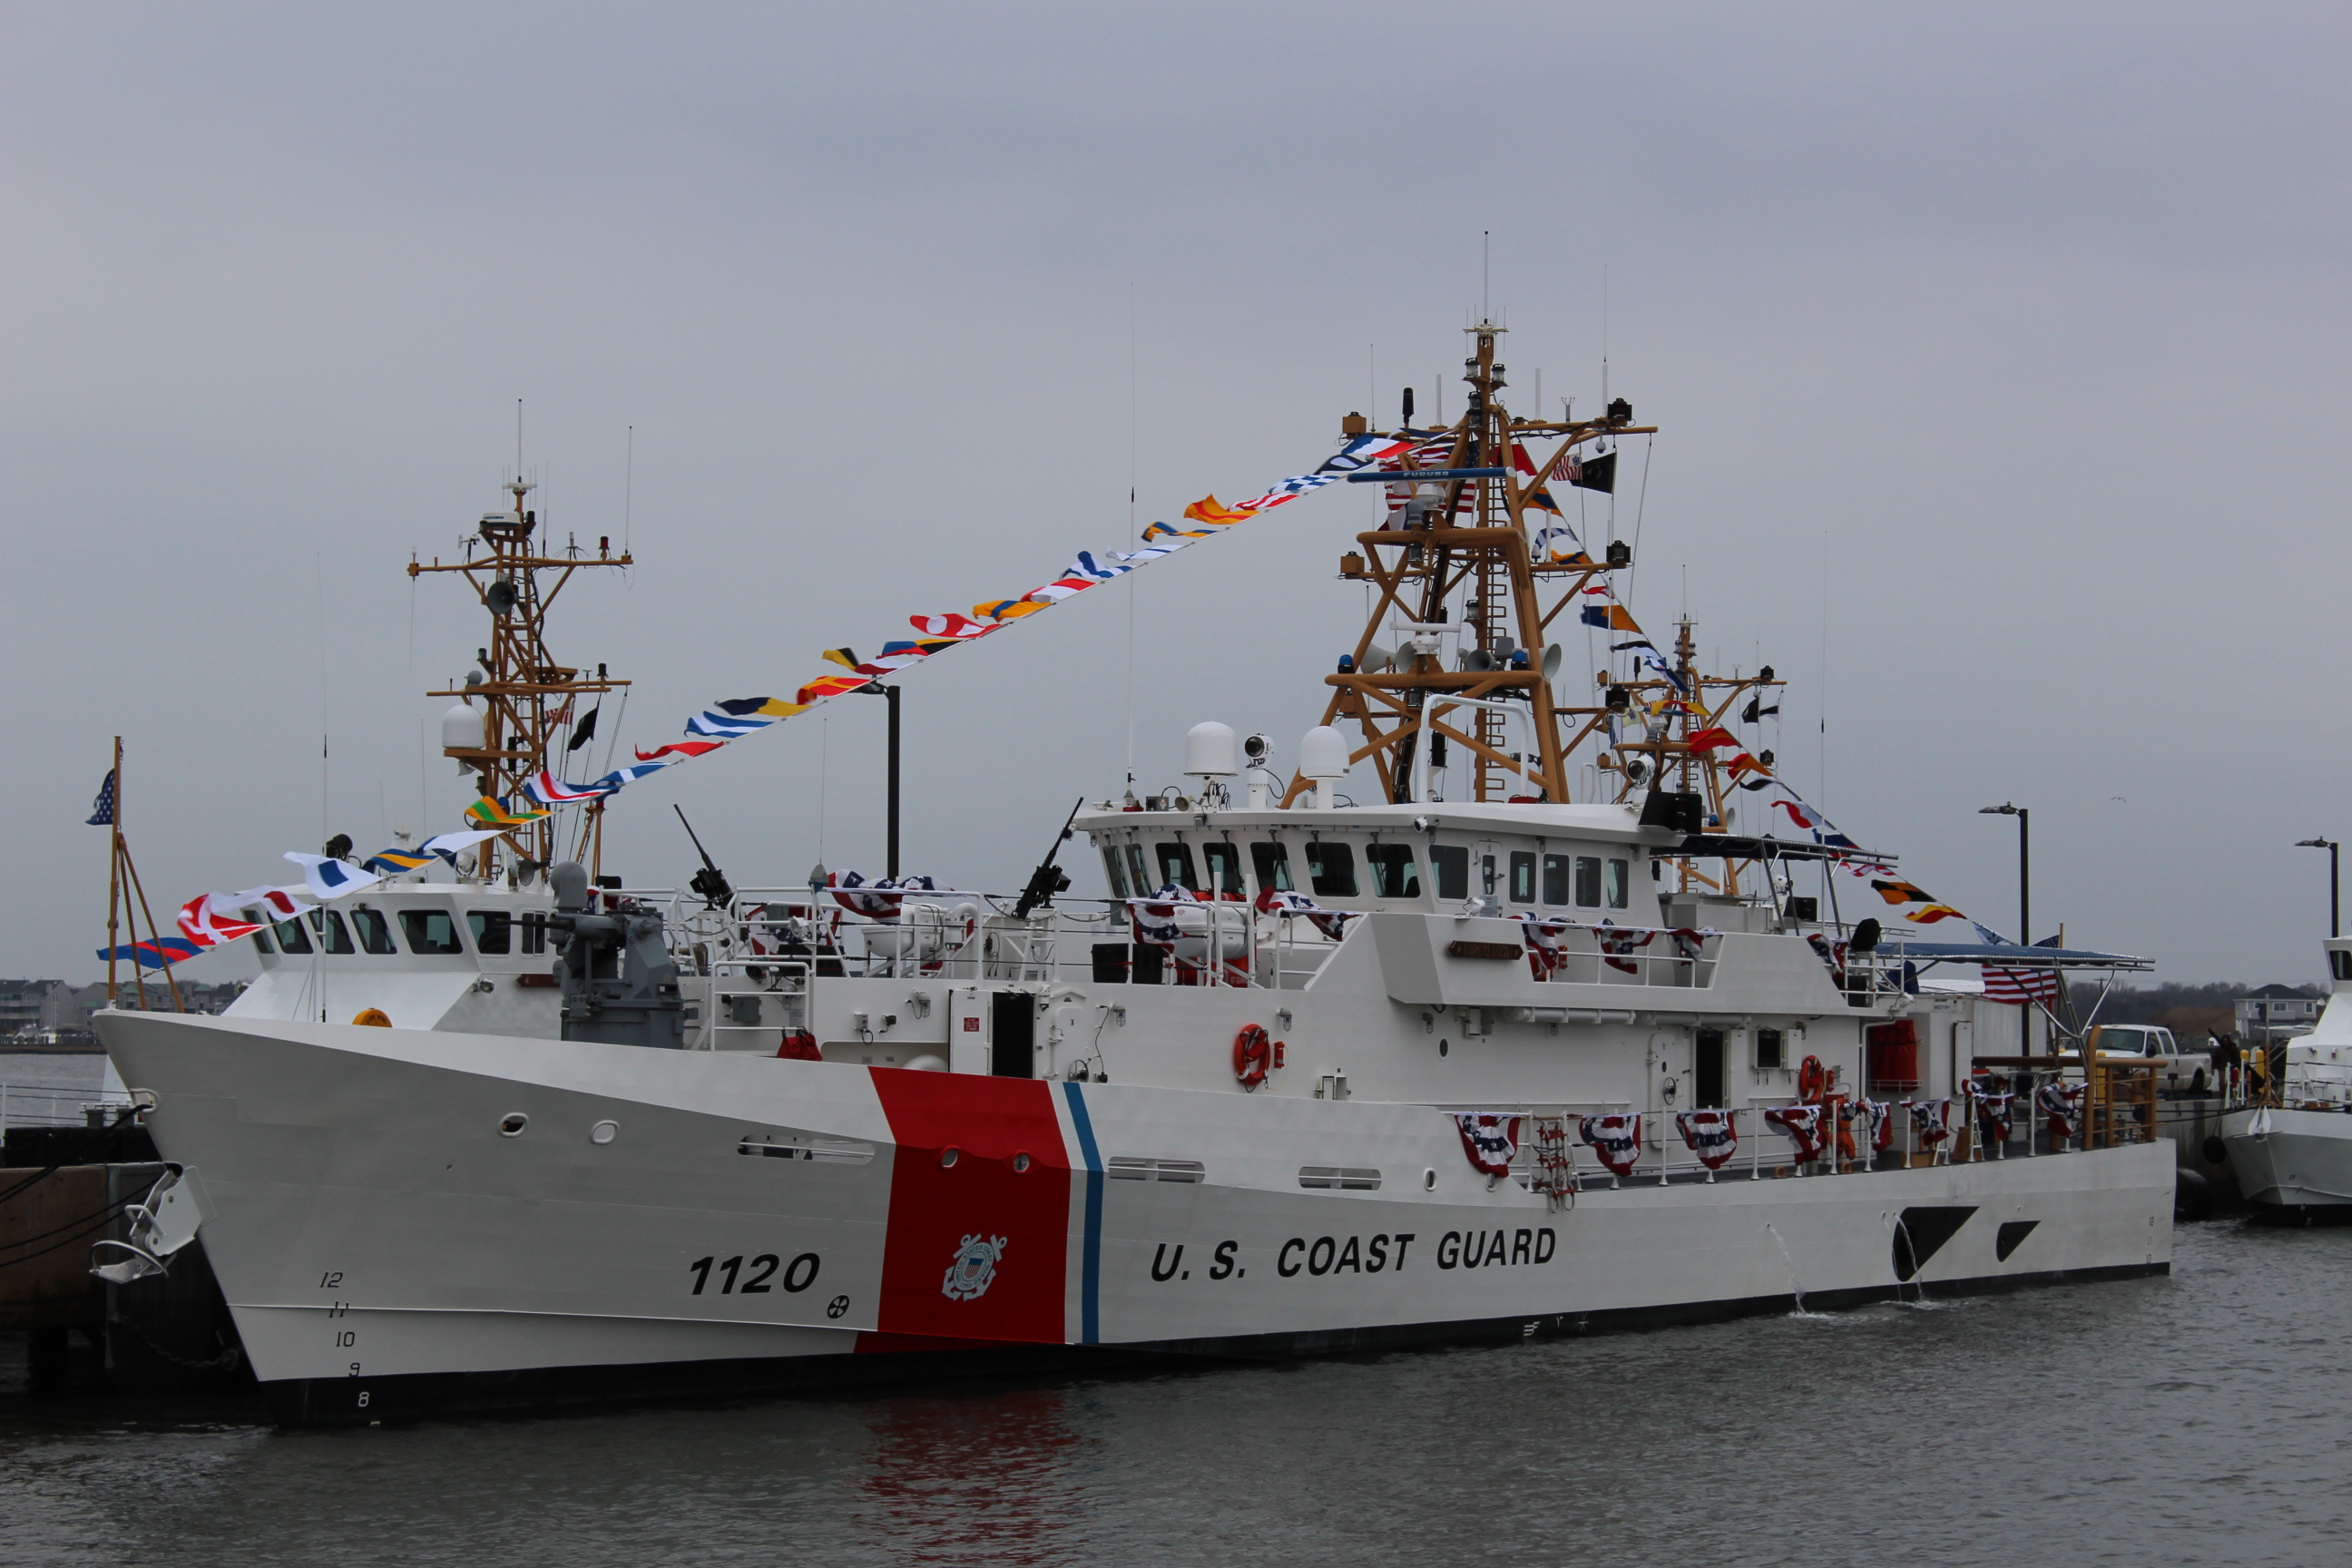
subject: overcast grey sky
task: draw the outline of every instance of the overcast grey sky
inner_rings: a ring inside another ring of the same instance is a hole
[[[792,689],[828,646],[905,636],[905,616],[1020,593],[1128,533],[1130,463],[1145,521],[1211,491],[1235,500],[1323,458],[1343,413],[1457,376],[1486,232],[1516,394],[1595,405],[1606,293],[1611,387],[1657,425],[1631,606],[1655,631],[1686,606],[1718,661],[1792,675],[1780,750],[1791,782],[1938,896],[2014,928],[2014,827],[1975,808],[2013,797],[2035,811],[2037,927],[2159,959],[2165,978],[2316,978],[2326,860],[2294,839],[2350,832],[2342,680],[2347,14],[2318,5],[176,6],[0,6],[0,323],[9,371],[1,431],[13,897],[0,917],[0,971],[88,978],[103,929],[105,835],[80,826],[118,731],[130,749],[129,826],[158,914],[194,893],[287,878],[281,850],[457,825],[467,795],[420,730],[481,638],[479,608],[402,575],[411,552],[449,555],[513,462],[515,398],[546,527],[621,534],[625,431],[636,429],[630,580],[574,585],[554,626],[559,652],[635,679],[624,741],[656,745],[709,700]],[[1108,587],[907,679],[908,868],[1014,887],[1073,798],[1116,791],[1128,757],[1128,589]],[[1364,605],[1332,566],[1375,503],[1343,486],[1140,574],[1135,752],[1147,784],[1172,781],[1187,726],[1214,717],[1296,748]],[[692,866],[668,805],[682,804],[738,883],[794,880],[822,855],[878,875],[881,704],[855,699],[634,787],[614,809],[607,864],[638,880],[682,880]]]

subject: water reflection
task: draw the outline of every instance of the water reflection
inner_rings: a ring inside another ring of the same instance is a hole
[[[896,1399],[871,1407],[872,1444],[856,1489],[868,1505],[858,1510],[866,1528],[890,1543],[905,1562],[983,1562],[1045,1567],[1083,1561],[1074,1528],[1080,1497],[1076,1461],[1100,1441],[1075,1429],[1070,1389],[1039,1389],[952,1397]]]

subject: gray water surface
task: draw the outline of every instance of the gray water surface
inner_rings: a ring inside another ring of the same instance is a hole
[[[11,1563],[546,1563],[584,1568],[655,1563],[1563,1563],[1688,1565],[1854,1563],[2330,1564],[2352,1562],[2352,1388],[2345,1334],[2352,1230],[2277,1231],[2225,1222],[2180,1229],[2173,1278],[1527,1346],[835,1399],[288,1433],[237,1422],[142,1419],[121,1405],[37,1405],[0,1396],[0,1560]]]

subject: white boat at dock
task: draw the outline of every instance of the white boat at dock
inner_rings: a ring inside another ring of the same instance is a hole
[[[2269,1047],[2280,1062],[2275,1082],[2251,1102],[2222,1115],[2221,1136],[2241,1192],[2260,1217],[2297,1223],[2352,1223],[2352,938],[2332,938],[2325,943],[2330,973],[2330,993],[2313,1031]]]

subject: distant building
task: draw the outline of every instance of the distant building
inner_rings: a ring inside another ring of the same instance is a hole
[[[0,980],[0,1038],[37,1036],[51,1031],[85,1029],[89,1018],[73,987],[61,980]]]
[[[182,979],[177,984],[181,1005],[185,1011],[215,1015],[225,1012],[252,982],[248,980],[236,980],[209,984]],[[86,1026],[88,1015],[109,1005],[105,983],[100,982],[80,988],[75,994],[82,1011],[81,1022]],[[172,993],[162,980],[148,980],[144,987],[147,1010],[170,1012],[174,1009]],[[140,988],[125,981],[119,985],[116,1005],[131,1011],[140,1007]]]
[[[2263,987],[2252,994],[2236,999],[2235,1013],[2238,1038],[2250,1042],[2264,1042],[2305,1034],[2315,1027],[2326,999],[2294,987],[2274,984]]]

